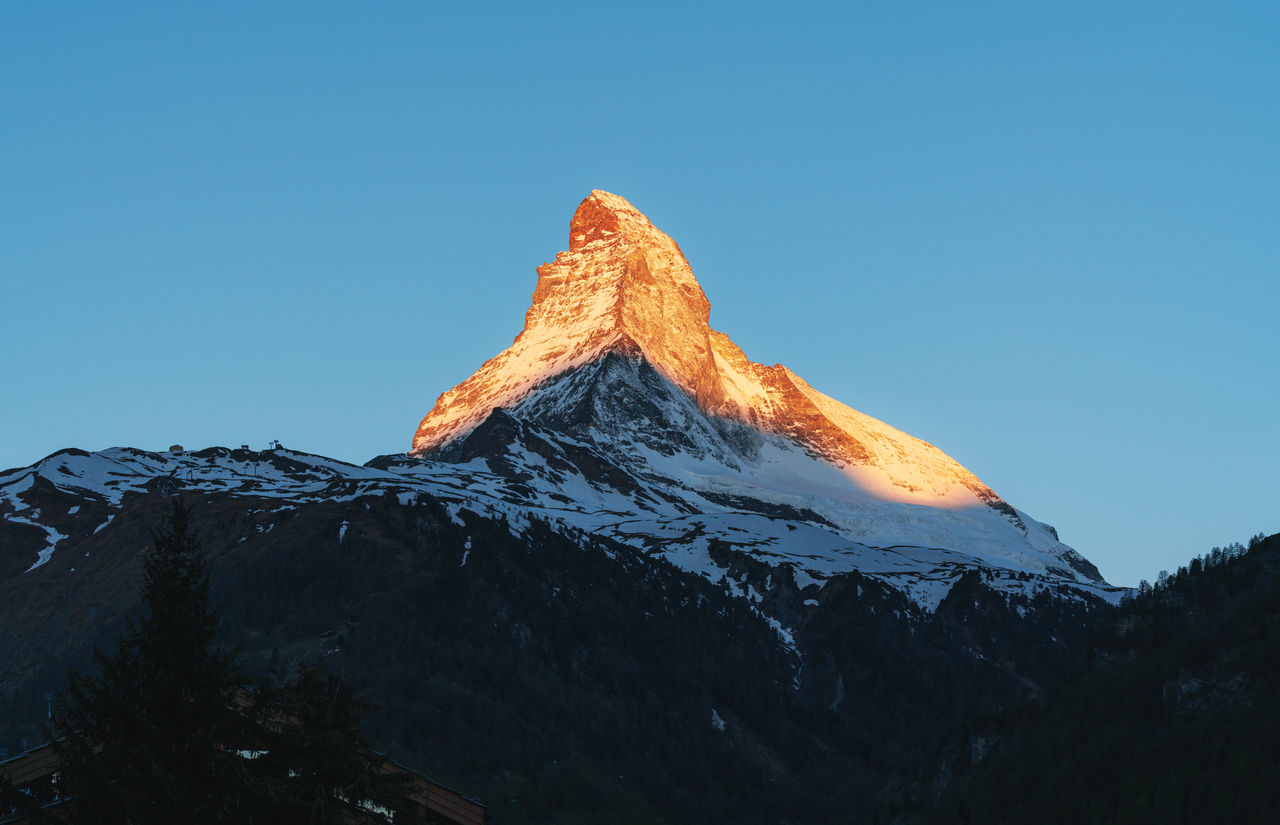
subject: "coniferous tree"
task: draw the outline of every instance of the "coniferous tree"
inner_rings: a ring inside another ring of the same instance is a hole
[[[191,531],[185,506],[178,499],[162,528],[152,533],[152,545],[145,554],[141,615],[129,620],[114,652],[95,651],[96,677],[72,672],[54,719],[63,785],[82,821],[109,823],[203,823],[248,821],[251,805],[243,792],[243,761],[225,752],[221,746],[236,739],[244,721],[230,706],[239,681],[235,651],[218,650],[214,644],[219,614],[210,604],[208,575],[199,540]]]
[[[56,746],[62,770],[61,791],[70,797],[78,821],[125,825],[179,825],[183,823],[256,823],[320,825],[341,822],[343,805],[370,802],[387,811],[398,807],[403,784],[380,771],[386,760],[374,753],[359,727],[370,706],[343,677],[303,667],[293,679],[279,686],[264,685],[256,695],[243,689],[237,650],[221,650],[214,644],[220,614],[210,603],[208,574],[198,537],[191,530],[186,506],[178,501],[144,558],[141,617],[129,621],[114,653],[95,652],[97,677],[73,673],[55,712]]]

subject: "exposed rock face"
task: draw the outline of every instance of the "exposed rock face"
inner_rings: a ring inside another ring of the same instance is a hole
[[[413,453],[424,453],[470,431],[496,407],[511,407],[542,382],[614,351],[646,358],[668,378],[701,401],[712,402],[716,398],[717,378],[709,334],[709,304],[677,245],[622,198],[596,190],[581,204],[571,222],[570,249],[538,268],[538,281],[523,329],[510,348],[484,364],[471,378],[442,395],[413,438]]]
[[[571,221],[569,250],[538,268],[538,281],[523,329],[510,348],[484,364],[474,375],[442,396],[417,429],[410,452],[416,455],[430,455],[474,430],[495,408],[513,409],[547,382],[612,352],[643,360],[692,398],[706,416],[744,423],[764,432],[785,436],[844,472],[854,484],[879,499],[951,508],[987,504],[1017,520],[1012,509],[960,464],[936,448],[820,393],[783,365],[767,366],[750,361],[728,336],[711,328],[709,302],[677,244],[622,197],[596,190],[581,203]]]

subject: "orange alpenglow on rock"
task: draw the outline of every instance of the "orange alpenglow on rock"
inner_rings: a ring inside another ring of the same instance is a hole
[[[710,305],[678,245],[622,197],[596,189],[579,206],[570,223],[569,249],[537,268],[538,280],[522,331],[508,349],[485,363],[474,375],[441,396],[414,433],[411,455],[428,456],[472,431],[497,408],[511,410],[547,381],[612,353],[644,361],[692,398],[705,415],[747,424],[760,431],[783,436],[838,469],[870,498],[948,508],[988,506],[1013,516],[1013,510],[963,466],[936,448],[820,393],[783,365],[767,366],[750,361],[727,335],[710,328]]]

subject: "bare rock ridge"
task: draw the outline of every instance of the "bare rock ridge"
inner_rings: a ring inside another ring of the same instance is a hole
[[[694,400],[705,415],[737,421],[790,439],[845,472],[851,481],[879,499],[960,508],[980,502],[1013,515],[1012,509],[965,468],[938,449],[818,392],[785,366],[754,363],[725,334],[710,328],[710,305],[678,245],[624,198],[596,189],[579,205],[570,223],[569,249],[538,268],[538,280],[522,331],[508,349],[485,363],[472,377],[442,395],[415,432],[410,453],[424,457],[474,430],[495,408],[512,409],[544,383],[613,352],[645,360]]]

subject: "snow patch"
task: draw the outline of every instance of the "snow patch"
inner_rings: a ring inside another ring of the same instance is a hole
[[[43,530],[46,534],[46,547],[38,551],[37,560],[23,572],[29,572],[45,564],[50,560],[57,545],[62,540],[68,536],[51,527],[32,520],[21,518],[11,514],[7,514],[3,517],[10,522],[29,525]],[[38,518],[40,512],[36,511],[34,515]]]

